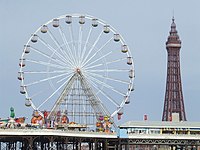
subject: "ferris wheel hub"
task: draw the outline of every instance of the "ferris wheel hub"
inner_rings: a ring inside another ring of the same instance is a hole
[[[76,68],[76,73],[80,74],[81,72],[80,68]]]

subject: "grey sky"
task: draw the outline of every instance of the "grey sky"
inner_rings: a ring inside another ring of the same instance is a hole
[[[19,69],[18,63],[22,52],[23,46],[27,41],[33,32],[44,23],[53,18],[64,14],[75,13],[83,13],[92,15],[102,19],[109,23],[121,33],[131,50],[135,63],[136,78],[135,79],[135,90],[131,96],[131,104],[125,107],[125,113],[122,118],[122,121],[135,120],[142,120],[144,114],[148,114],[149,120],[161,120],[164,99],[166,74],[166,56],[167,56],[165,44],[169,32],[174,9],[175,22],[177,26],[178,33],[182,41],[181,56],[181,67],[183,90],[187,120],[192,121],[200,121],[199,112],[198,112],[200,104],[199,98],[200,88],[200,72],[199,68],[200,60],[200,8],[199,10],[200,2],[197,0],[175,0],[170,0],[166,1],[158,0],[101,0],[97,1],[93,0],[45,0],[41,1],[37,0],[32,1],[22,0],[15,1],[7,0],[0,0],[0,37],[1,53],[0,66],[1,70],[0,79],[0,118],[9,116],[9,109],[11,106],[15,107],[17,116],[22,116],[31,114],[32,110],[24,106],[24,96],[20,95],[19,90],[19,82],[17,79],[17,73]]]

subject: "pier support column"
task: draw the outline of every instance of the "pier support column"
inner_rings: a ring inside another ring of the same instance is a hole
[[[53,150],[53,143],[55,139],[53,136],[49,138],[49,142],[50,150]]]
[[[125,150],[129,150],[129,145],[125,145]]]
[[[102,144],[102,149],[104,150],[108,150],[108,141],[106,140],[102,142],[103,146]]]
[[[89,150],[94,150],[94,143],[93,142],[89,142],[88,144],[89,146]]]
[[[95,150],[98,150],[97,140],[95,139],[94,143],[95,147]]]
[[[34,138],[32,137],[27,137],[28,144],[27,142],[28,145],[27,146],[29,150],[33,150],[34,149],[34,145],[33,144]]]

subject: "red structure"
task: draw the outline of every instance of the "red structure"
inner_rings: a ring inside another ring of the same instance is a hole
[[[186,117],[185,113],[183,96],[182,91],[181,77],[180,66],[180,56],[179,54],[181,46],[181,41],[179,38],[178,33],[177,35],[176,25],[173,17],[171,27],[170,34],[166,43],[166,47],[168,54],[167,74],[166,88],[164,106],[162,120],[163,121],[172,121],[174,115],[175,116],[177,117],[175,118],[180,120],[178,121],[186,121]]]

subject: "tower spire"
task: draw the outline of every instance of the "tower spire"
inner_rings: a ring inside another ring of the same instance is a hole
[[[176,120],[182,121],[186,121],[186,118],[184,104],[182,90],[181,78],[180,67],[180,56],[179,54],[181,46],[181,41],[179,38],[178,33],[176,29],[176,26],[174,16],[173,16],[171,25],[171,29],[169,33],[171,35],[169,35],[166,43],[166,47],[168,54],[167,74],[166,89],[165,95],[164,106],[163,112],[162,121],[170,121],[174,118],[176,118]],[[177,117],[172,117],[175,116]]]
[[[174,16],[173,15],[171,26],[170,35],[174,35],[178,36],[177,32],[176,27]]]
[[[175,24],[175,19],[173,15],[172,20],[172,24]],[[176,25],[175,26],[176,28]]]

